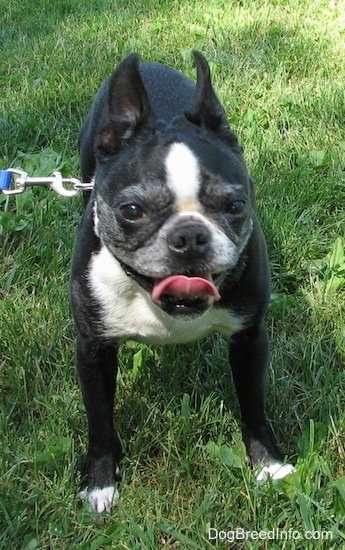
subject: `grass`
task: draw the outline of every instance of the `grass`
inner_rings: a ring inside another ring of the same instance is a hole
[[[75,497],[79,484],[78,461],[85,449],[86,433],[85,417],[74,367],[74,329],[68,307],[68,272],[74,237],[81,217],[81,199],[63,199],[46,190],[36,188],[9,202],[0,197],[1,289],[0,339],[1,434],[0,451],[0,541],[3,548],[20,550],[77,548],[95,550],[108,547],[119,549],[285,549],[340,548],[344,546],[345,490],[345,380],[344,376],[345,204],[344,2],[275,0],[271,1],[151,1],[66,0],[2,3],[2,27],[0,31],[0,167],[21,166],[31,174],[46,175],[58,168],[67,176],[78,176],[77,139],[82,120],[101,81],[125,55],[138,50],[143,59],[169,63],[195,78],[190,49],[199,48],[211,62],[215,87],[245,148],[248,164],[257,184],[259,211],[271,254],[272,298],[267,322],[272,340],[267,412],[282,447],[297,464],[297,473],[282,481],[258,485],[244,462],[244,451],[237,419],[238,409],[226,361],[226,343],[219,336],[185,348],[150,348],[131,343],[122,348],[117,407],[119,434],[125,450],[121,505],[109,516],[97,521]],[[255,532],[268,531],[266,539],[255,538]],[[252,539],[241,538],[241,530],[252,532]],[[208,537],[218,529],[218,539]],[[269,538],[273,529],[281,530]]]

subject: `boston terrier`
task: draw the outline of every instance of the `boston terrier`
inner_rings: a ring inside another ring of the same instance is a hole
[[[94,184],[92,193],[85,201],[86,205],[73,256],[71,275],[71,305],[77,329],[77,368],[88,420],[89,442],[82,495],[88,499],[92,509],[97,512],[108,511],[118,498],[120,446],[114,430],[113,409],[117,369],[117,351],[120,344],[128,339],[151,344],[184,344],[220,332],[228,339],[230,363],[241,411],[243,437],[252,467],[260,469],[257,479],[280,478],[293,471],[292,465],[283,463],[264,413],[264,393],[268,354],[268,340],[263,321],[270,295],[269,270],[265,241],[256,216],[253,184],[247,170],[237,138],[227,122],[225,112],[212,87],[208,63],[199,52],[194,52],[197,71],[197,84],[171,67],[154,63],[140,63],[137,54],[132,54],[121,63],[97,93],[80,135],[80,157],[83,180]]]

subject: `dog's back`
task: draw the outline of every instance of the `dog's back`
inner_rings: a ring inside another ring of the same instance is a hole
[[[185,112],[191,107],[194,98],[195,88],[195,84],[189,78],[170,67],[154,63],[140,63],[140,72],[151,104],[157,120],[163,120],[167,123],[176,116]]]

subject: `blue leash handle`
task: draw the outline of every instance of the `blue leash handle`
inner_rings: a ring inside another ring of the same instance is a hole
[[[0,170],[0,191],[5,190],[9,190],[11,186],[12,176],[12,172],[10,171],[4,170]]]

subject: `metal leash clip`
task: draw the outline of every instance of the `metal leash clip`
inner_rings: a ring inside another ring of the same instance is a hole
[[[94,187],[92,183],[83,183],[79,180],[75,178],[63,178],[60,172],[54,172],[52,176],[46,177],[31,177],[24,171],[11,168],[6,170],[0,170],[0,193],[7,195],[11,195],[23,193],[27,187],[37,186],[46,186],[53,190],[58,194],[65,197],[73,197],[83,190],[90,190]],[[19,177],[14,178],[14,187],[12,180],[15,175]],[[71,187],[65,187],[66,184]]]

